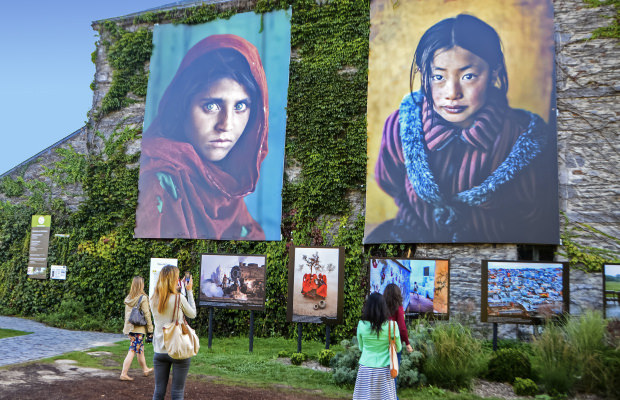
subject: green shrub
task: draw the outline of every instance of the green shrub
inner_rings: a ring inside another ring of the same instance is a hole
[[[493,353],[489,359],[488,366],[487,378],[492,381],[513,383],[516,377],[525,378],[531,378],[531,364],[527,355],[521,351],[515,348],[508,348],[506,349],[501,349]]]
[[[604,359],[604,355],[606,348],[606,323],[602,316],[601,312],[589,310],[578,316],[571,316],[568,320],[564,328],[568,342],[576,359],[576,389],[590,393],[599,392],[612,380],[617,378],[617,376],[608,376],[608,369],[605,364]]]
[[[601,312],[587,311],[580,315],[568,317],[564,326],[559,326],[547,324],[543,333],[534,343],[534,350],[536,357],[536,368],[545,391],[549,394],[553,393],[568,394],[577,390],[592,393],[612,394],[619,392],[618,388],[614,388],[620,368],[620,354],[608,345],[606,321],[602,317]]]
[[[300,365],[307,359],[307,355],[306,354],[302,352],[303,353],[293,353],[290,358],[293,365]]]
[[[347,386],[354,385],[357,375],[359,359],[361,356],[361,352],[358,347],[356,337],[352,341],[346,340],[342,340],[340,344],[344,350],[335,354],[330,363],[332,370],[332,378],[335,384]]]
[[[516,377],[514,381],[514,385],[513,388],[516,395],[523,396],[535,396],[539,391],[538,387],[536,383],[530,379],[526,378],[522,378]]]
[[[344,350],[335,354],[331,360],[330,365],[332,369],[332,377],[334,382],[338,385],[355,385],[361,352],[358,347],[356,337],[352,341],[344,340],[340,343]],[[426,383],[426,377],[421,371],[421,366],[424,359],[423,353],[417,350],[409,353],[404,349],[402,356],[398,378],[398,384],[399,388],[415,387]]]
[[[481,346],[480,342],[473,337],[470,330],[458,323],[438,323],[431,332],[432,343],[425,346],[426,361],[424,367],[424,372],[430,384],[453,390],[471,387],[474,377],[478,376],[481,369],[482,362],[480,354]]]
[[[281,358],[286,358],[290,357],[291,353],[285,350],[282,350],[278,352],[278,357]]]
[[[417,387],[426,384],[426,376],[421,371],[424,358],[423,354],[419,351],[416,350],[410,353],[403,349],[398,379],[398,388]]]
[[[318,353],[318,360],[319,364],[325,367],[329,367],[330,365],[331,360],[335,355],[334,351],[330,349],[324,349]]]
[[[535,356],[535,363],[540,383],[544,386],[544,391],[550,394],[553,392],[558,393],[569,393],[574,386],[576,379],[576,357],[567,340],[562,328],[551,324],[547,324],[542,334],[533,341],[533,349]]]

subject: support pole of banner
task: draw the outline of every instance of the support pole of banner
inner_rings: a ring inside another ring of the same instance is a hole
[[[210,350],[212,346],[213,330],[213,316],[214,310],[213,312],[213,307],[210,307],[209,310],[209,319],[208,338],[208,347]]]
[[[253,345],[254,325],[254,312],[252,309],[250,312],[250,323],[249,342],[249,352],[253,352]]]
[[[302,323],[300,322],[298,322],[298,327],[297,332],[298,330],[298,335],[297,352],[300,353],[301,353],[302,349]]]
[[[493,324],[493,350],[494,352],[497,351],[498,332],[498,324],[499,323],[495,322]]]
[[[326,324],[326,340],[325,349],[329,349],[330,343],[330,325]]]

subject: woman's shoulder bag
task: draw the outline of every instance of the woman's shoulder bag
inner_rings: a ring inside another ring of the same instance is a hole
[[[132,309],[129,316],[128,321],[129,322],[135,326],[146,326],[147,322],[142,310],[141,309],[141,300],[143,296],[141,295],[139,298],[137,303]]]
[[[392,378],[397,378],[399,371],[399,367],[397,355],[397,350],[395,338],[395,332],[396,326],[392,332],[391,327],[393,321],[389,321],[388,324],[389,349],[390,361],[390,374]]]
[[[182,321],[178,321],[178,314],[180,306],[179,301],[179,294],[176,294],[172,321],[163,326],[164,344],[170,357],[176,359],[187,359],[197,354],[200,347],[199,340],[194,330],[187,323],[183,314]]]

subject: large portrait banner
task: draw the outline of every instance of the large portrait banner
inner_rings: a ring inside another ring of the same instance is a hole
[[[135,238],[179,238],[225,240],[280,240],[281,198],[284,161],[284,147],[290,54],[290,9],[261,14],[245,13],[199,25],[155,25],[141,150],[138,203],[136,214]]]
[[[364,243],[512,243],[559,244],[559,217],[553,11],[551,0],[533,1],[459,0],[441,2],[434,0],[372,0],[371,7],[368,107],[367,183]]]

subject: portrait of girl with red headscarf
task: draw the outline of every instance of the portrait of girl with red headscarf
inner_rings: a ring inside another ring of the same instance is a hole
[[[256,189],[262,163],[268,152],[268,122],[269,114],[267,80],[260,56],[255,46],[240,36],[229,34],[219,34],[206,37],[189,49],[160,100],[156,116],[143,135],[135,236],[147,238],[200,238],[220,240],[265,240],[265,234],[261,226],[251,215],[243,199]]]

